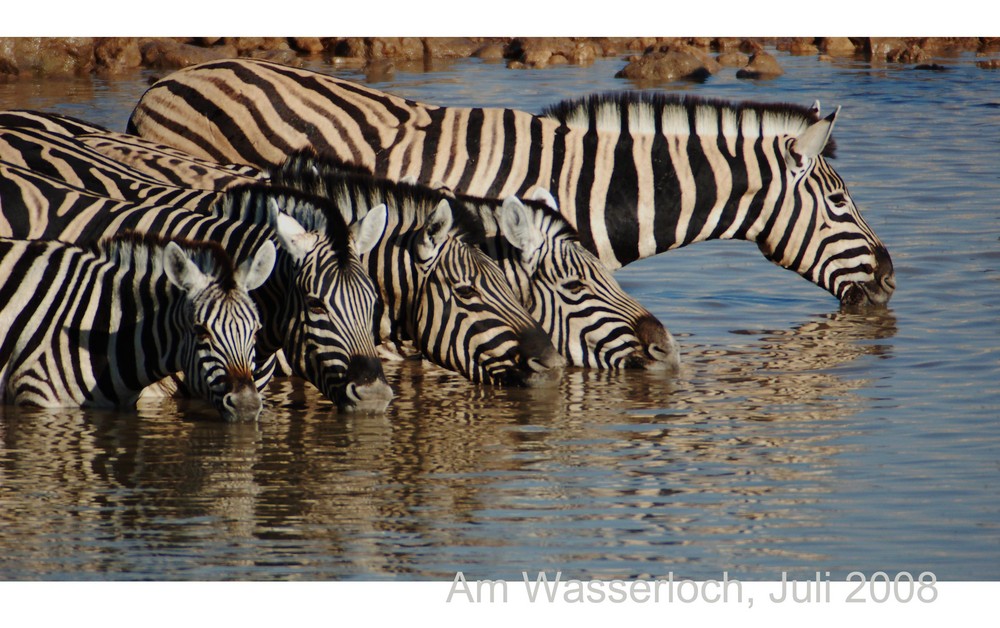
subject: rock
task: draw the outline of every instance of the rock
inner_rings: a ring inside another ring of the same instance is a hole
[[[56,38],[32,37],[18,37],[8,39],[6,68],[8,76],[30,74],[41,76],[52,76],[86,74],[94,70],[94,38],[80,37]]]
[[[873,62],[885,61],[891,51],[905,48],[906,44],[902,38],[890,37],[869,37],[864,39],[863,50],[868,61]]]
[[[775,58],[771,55],[765,52],[759,52],[752,56],[747,66],[737,72],[737,78],[746,79],[772,78],[783,74],[783,70]]]
[[[976,63],[977,67],[984,69],[1000,69],[1000,59],[992,59],[990,60],[980,61]]]
[[[800,56],[814,55],[819,53],[819,48],[810,37],[807,41],[796,40],[789,43],[787,50],[791,55]]]
[[[0,38],[0,80],[15,77],[20,73],[14,48],[14,42],[9,38]]]
[[[494,61],[503,60],[505,53],[505,45],[498,43],[488,43],[481,46],[470,55],[485,60]]]
[[[703,80],[721,68],[718,62],[710,58],[707,54],[692,47],[683,45],[675,46],[668,45],[661,48],[648,51],[640,57],[636,58],[614,76],[618,78],[626,78],[639,81],[671,81],[681,79]]]
[[[466,58],[474,55],[482,46],[482,42],[472,38],[464,37],[428,37],[424,39],[424,53],[426,58],[442,59],[459,58]]]
[[[147,42],[141,49],[144,64],[148,67],[156,69],[177,69],[204,62],[238,56],[236,49],[230,45],[226,45],[209,48],[163,39],[155,39]]]
[[[729,67],[735,67],[742,68],[748,64],[750,59],[749,55],[739,52],[732,51],[728,52],[723,52],[716,57],[716,61],[722,66]]]
[[[927,60],[931,57],[915,43],[908,46],[904,46],[890,50],[886,55],[885,60],[890,62],[903,63],[919,63]]]
[[[365,59],[387,59],[422,60],[425,55],[424,44],[422,39],[414,37],[387,37],[383,38],[366,38],[366,50]]]
[[[294,37],[289,40],[291,48],[297,51],[307,54],[316,54],[322,52],[326,47],[323,41],[318,37]]]
[[[604,55],[606,50],[614,49],[610,42],[596,43],[590,40],[564,37],[542,37],[538,38],[514,38],[508,45],[504,56],[513,59],[513,63],[509,63],[508,67],[542,68],[552,64],[561,64],[565,63],[586,64],[590,63],[596,58]]]
[[[830,37],[819,39],[819,49],[825,53],[832,56],[849,56],[855,54],[856,50],[855,44],[848,37]]]
[[[138,38],[123,38],[109,37],[109,38],[96,38],[94,49],[94,56],[96,71],[104,73],[114,74],[141,67],[143,60]]]

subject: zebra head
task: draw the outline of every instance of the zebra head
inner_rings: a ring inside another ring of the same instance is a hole
[[[374,209],[348,227],[339,211],[323,211],[308,203],[291,203],[283,213],[271,198],[269,223],[273,226],[280,247],[281,267],[291,275],[284,281],[287,292],[280,297],[287,300],[292,330],[283,340],[282,348],[294,372],[311,382],[342,411],[384,411],[393,396],[385,377],[374,345],[373,326],[379,294],[359,257],[377,243],[384,230],[386,219],[386,206]]]
[[[879,306],[887,303],[895,288],[893,264],[886,248],[865,221],[848,191],[844,181],[829,164],[824,153],[832,153],[830,137],[839,109],[832,114],[812,122],[796,136],[786,135],[778,148],[784,163],[773,164],[779,168],[788,188],[775,212],[778,222],[785,222],[784,229],[764,227],[756,241],[763,254],[775,263],[796,272],[832,293],[846,306]],[[818,101],[810,111],[818,114]]]
[[[512,292],[503,274],[494,261],[478,248],[467,243],[453,232],[454,216],[448,200],[441,200],[413,236],[411,250],[417,273],[415,302],[409,323],[411,336],[427,357],[438,364],[459,372],[475,382],[502,385],[530,385],[548,380],[553,368],[564,366],[565,360],[554,348],[548,336],[527,313]]]
[[[254,364],[256,335],[261,326],[257,310],[248,292],[258,287],[269,277],[275,262],[276,253],[273,244],[266,242],[234,272],[209,272],[209,268],[225,268],[227,264],[219,263],[222,247],[207,247],[185,251],[175,242],[170,242],[163,248],[163,269],[169,282],[180,289],[186,296],[181,323],[182,335],[178,352],[182,359],[185,379],[193,393],[210,401],[227,421],[256,421],[262,408],[262,400],[254,381]]]
[[[536,200],[524,202],[513,196],[506,198],[496,212],[499,229],[508,243],[516,250],[514,255],[497,252],[502,268],[514,275],[513,284],[522,302],[547,333],[570,365],[595,368],[678,368],[679,353],[676,341],[658,319],[625,292],[602,262],[583,247],[571,225],[554,209],[552,197],[544,192],[547,203]]]

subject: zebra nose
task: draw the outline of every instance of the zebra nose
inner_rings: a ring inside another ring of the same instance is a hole
[[[895,288],[894,269],[892,261],[887,249],[881,246],[876,248],[875,253],[876,266],[875,271],[875,276],[876,282],[880,288],[886,295],[886,300],[894,292]]]
[[[257,420],[262,409],[262,400],[260,394],[254,385],[252,381],[248,382],[240,381],[223,398],[223,417],[229,422],[245,422]]]
[[[530,328],[520,333],[518,347],[523,360],[530,370],[539,372],[554,368],[560,368],[566,365],[566,359],[556,350],[547,334],[539,328]]]
[[[347,374],[347,383],[345,387],[343,398],[337,403],[341,411],[384,412],[393,397],[392,389],[385,380],[381,362],[378,358],[367,356],[353,356],[349,363]]]
[[[659,320],[650,313],[640,318],[636,325],[636,336],[643,347],[635,352],[643,357],[640,363],[633,365],[646,368],[661,369],[677,369],[679,365],[679,350],[676,340]]]

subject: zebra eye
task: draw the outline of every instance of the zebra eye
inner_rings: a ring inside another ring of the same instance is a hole
[[[306,305],[310,312],[317,314],[325,314],[327,310],[325,303],[320,299],[316,297],[309,297],[306,301]]]
[[[574,280],[565,281],[562,285],[563,288],[571,293],[578,293],[584,290],[586,286],[582,281],[574,279]]]
[[[838,208],[843,207],[848,203],[847,199],[845,195],[839,191],[828,196],[828,200],[832,203]]]
[[[194,324],[193,329],[194,333],[196,337],[199,341],[206,341],[211,338],[211,334],[207,327],[201,324]]]
[[[462,299],[466,300],[475,298],[479,293],[475,287],[471,285],[461,285],[455,287],[454,291],[457,296]]]

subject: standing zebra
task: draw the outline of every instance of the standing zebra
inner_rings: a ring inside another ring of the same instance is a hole
[[[574,231],[560,214],[540,201],[518,199],[512,196],[502,200],[449,195],[450,202],[463,206],[469,218],[479,220],[485,233],[480,246],[500,267],[520,301],[541,325],[570,365],[595,368],[676,368],[679,363],[677,344],[659,321],[624,291],[603,264],[581,246]],[[373,197],[392,205],[413,192],[414,186],[374,178],[334,159],[306,150],[295,152],[280,166],[268,172],[272,182],[335,198],[346,197],[346,188],[371,185]]]
[[[491,260],[468,250],[463,222],[452,225],[450,206],[435,214],[440,220],[423,225],[432,208],[425,204],[413,208],[403,221],[397,221],[398,211],[391,212],[395,232],[377,239],[381,257],[394,259],[378,278],[384,299],[386,286],[392,286],[396,309],[388,308],[379,329],[384,333],[383,339],[399,343],[410,339],[428,358],[477,382],[515,385],[547,380],[547,375],[538,375],[564,363],[536,323],[514,299]],[[67,222],[72,228],[102,220],[112,230],[128,225],[159,232],[175,232],[169,224],[194,222],[200,212],[182,208],[150,208],[142,204],[127,212],[102,210],[103,205],[116,202],[67,187],[63,194],[85,199],[79,203],[63,202],[59,193],[52,190],[52,181],[46,179],[47,191],[41,195],[20,182],[11,182],[9,195],[23,204],[22,222],[48,222],[49,235],[59,234]],[[360,208],[334,208],[323,198],[325,216],[332,222],[344,220],[342,213],[347,211],[354,223],[368,222],[370,215],[384,215],[385,207],[376,203]],[[233,188],[222,194],[222,199],[235,198],[247,190],[265,196],[279,193],[280,188],[257,184]],[[74,163],[62,144],[60,169],[70,163],[72,170],[90,170],[95,167],[82,148]],[[475,286],[492,299],[454,300],[450,294],[457,285]],[[202,211],[219,206],[218,193],[205,192],[195,206]],[[58,212],[29,207],[33,199],[58,198]],[[149,190],[119,181],[112,184],[115,189],[147,198]],[[292,342],[297,336],[287,333],[278,339]],[[82,222],[70,216],[87,216]],[[295,194],[291,189],[280,193]],[[286,354],[293,357],[286,344]]]
[[[169,374],[182,370],[193,391],[215,405],[225,420],[256,420],[262,401],[252,379],[255,336],[261,324],[249,293],[267,280],[275,260],[275,249],[269,242],[237,269],[222,248],[212,243],[165,239],[129,232],[87,249],[59,242],[0,239],[0,402],[49,407],[72,406],[132,406],[143,388]]]
[[[261,386],[269,379],[276,350],[283,350],[294,374],[307,379],[343,410],[384,411],[392,396],[375,349],[372,327],[379,294],[357,255],[375,244],[384,223],[384,213],[374,212],[348,227],[339,211],[327,209],[328,201],[294,191],[258,185],[240,186],[222,194],[201,192],[208,201],[202,211],[159,205],[148,205],[98,196],[21,167],[0,163],[0,202],[4,207],[0,220],[0,236],[27,238],[56,238],[73,242],[87,242],[128,229],[194,239],[212,240],[221,243],[234,259],[244,259],[272,240],[279,245],[275,270],[254,296],[264,326],[257,339],[257,356],[261,366],[256,378]]]
[[[586,247],[612,268],[674,248],[709,239],[743,239],[755,242],[766,258],[807,278],[849,305],[886,304],[895,287],[889,252],[865,222],[840,178],[827,161],[834,151],[830,136],[837,113],[819,120],[818,110],[788,105],[738,104],[644,93],[599,95],[557,104],[539,115],[511,109],[449,108],[418,103],[326,75],[264,61],[244,59],[207,62],[178,71],[148,89],[130,116],[127,131],[213,161],[276,166],[292,151],[306,147],[330,153],[392,179],[411,177],[426,184],[438,181],[460,193],[501,198],[513,194],[523,196],[536,187],[550,192]]]

